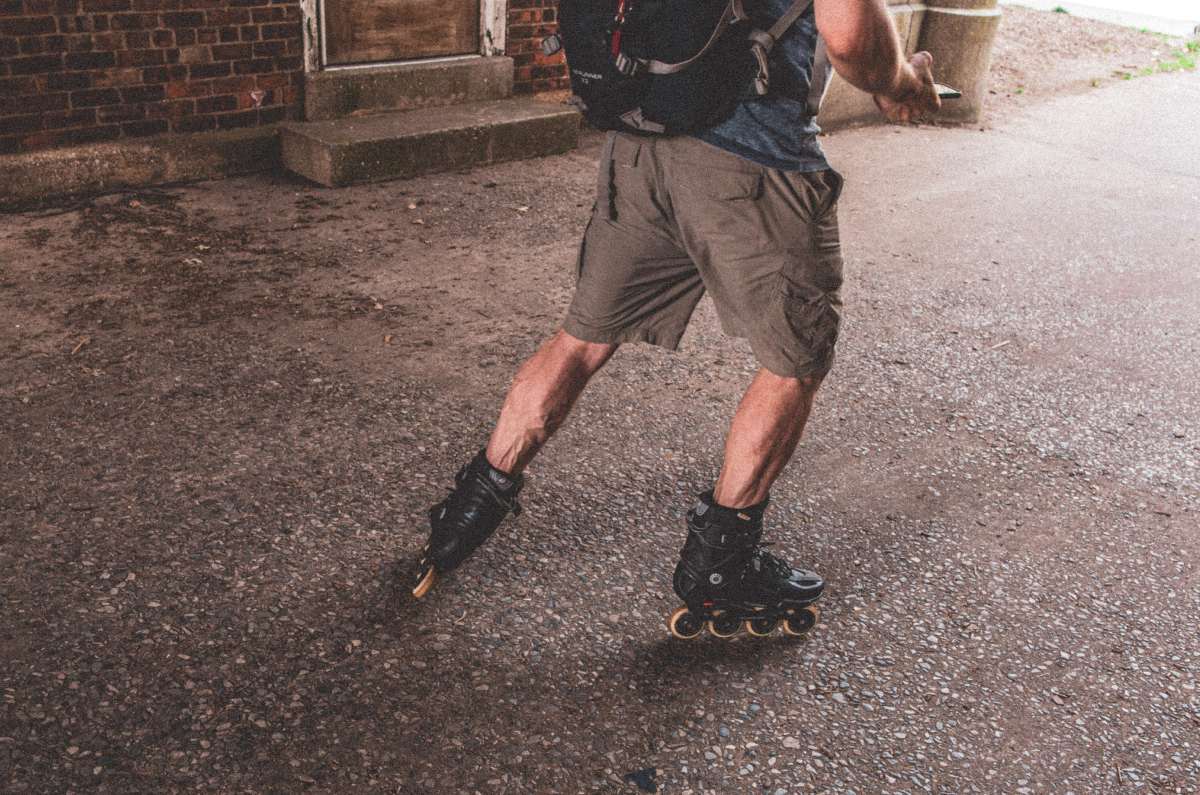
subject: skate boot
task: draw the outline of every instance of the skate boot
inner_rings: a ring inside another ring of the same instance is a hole
[[[743,509],[729,509],[716,504],[711,492],[706,492],[688,515],[688,535],[673,577],[674,590],[686,604],[670,615],[669,628],[673,636],[683,639],[695,638],[705,627],[712,635],[723,638],[733,637],[743,626],[753,636],[767,636],[781,623],[785,634],[802,635],[816,624],[820,613],[813,604],[821,595],[825,582],[814,572],[794,569],[786,562],[768,553],[761,542],[762,517],[768,501]]]
[[[451,571],[463,562],[491,535],[510,512],[516,517],[522,511],[516,498],[524,483],[522,476],[511,476],[491,466],[486,457],[485,450],[481,450],[472,461],[462,467],[455,477],[455,486],[447,497],[430,510],[431,535],[420,560],[418,581],[412,592],[414,597],[421,598],[434,586],[439,574]]]

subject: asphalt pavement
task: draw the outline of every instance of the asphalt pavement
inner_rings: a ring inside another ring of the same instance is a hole
[[[630,345],[597,377],[569,423],[531,470],[523,515],[420,604],[407,595],[428,508],[483,441],[514,368],[557,323],[570,296],[574,251],[591,203],[598,139],[564,157],[332,192],[271,175],[111,196],[0,219],[0,781],[5,792],[246,792],[1077,793],[1191,793],[1200,789],[1200,259],[1200,75],[1146,77],[1029,106],[987,128],[872,128],[836,133],[824,145],[847,182],[840,209],[848,278],[839,354],[797,458],[776,487],[767,521],[776,552],[827,576],[822,623],[806,638],[670,639],[670,577],[693,495],[712,484],[728,419],[756,366],[746,343],[724,337],[706,301],[677,354]]]

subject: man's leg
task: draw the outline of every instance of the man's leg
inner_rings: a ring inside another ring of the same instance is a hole
[[[537,351],[519,370],[508,393],[486,451],[487,460],[493,467],[511,475],[520,474],[542,447],[562,424],[591,377],[609,360],[619,345],[586,342],[560,330]]]
[[[822,380],[820,376],[797,378],[781,377],[762,367],[743,397],[734,418],[726,441],[724,463],[714,491],[716,504],[730,508],[741,508],[759,504],[767,498],[770,488],[792,456],[801,437],[818,388]]]

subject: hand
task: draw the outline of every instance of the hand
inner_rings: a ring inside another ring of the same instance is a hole
[[[922,51],[913,54],[907,62],[903,64],[895,90],[886,94],[876,94],[873,98],[877,106],[889,121],[900,123],[918,121],[927,116],[935,113],[941,108],[941,101],[937,94],[932,73],[933,58],[930,53]]]

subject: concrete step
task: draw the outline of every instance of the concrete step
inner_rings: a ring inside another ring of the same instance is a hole
[[[498,162],[562,153],[576,147],[581,116],[572,108],[533,99],[509,99],[316,122],[288,123],[280,126],[282,158],[287,169],[328,187],[401,178]]]
[[[512,58],[474,56],[383,66],[341,68],[309,73],[305,75],[305,118],[310,121],[327,120],[357,114],[403,110],[508,98],[512,93],[514,67]]]

